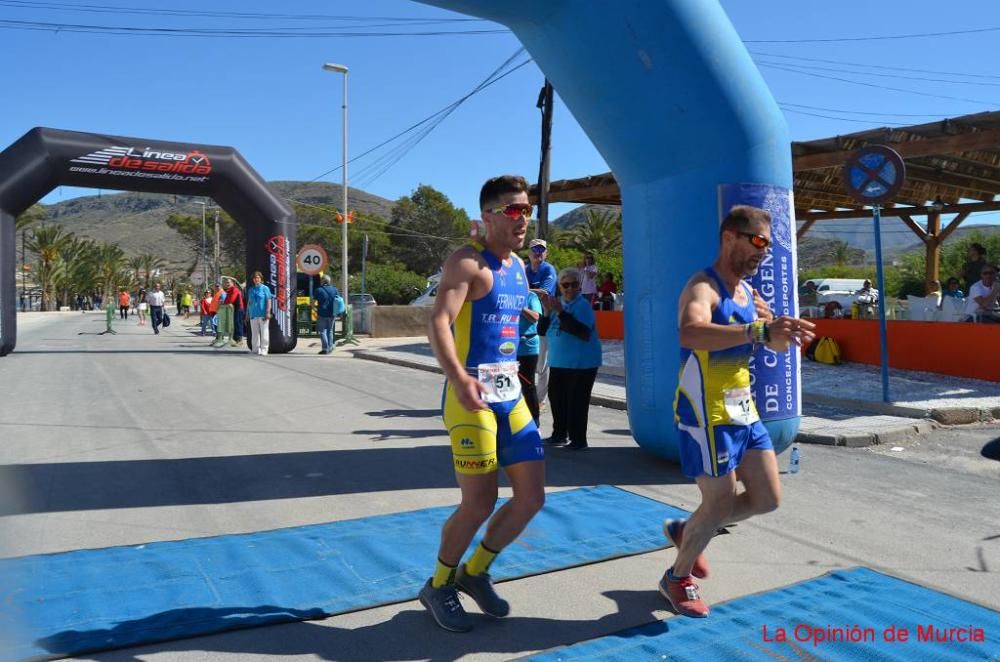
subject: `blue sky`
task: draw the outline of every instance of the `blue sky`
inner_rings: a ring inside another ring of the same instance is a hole
[[[465,96],[520,49],[511,33],[431,36],[248,38],[82,34],[52,27],[65,24],[221,31],[294,29],[331,34],[362,23],[371,32],[503,30],[498,26],[404,0],[301,0],[295,3],[171,0],[0,0],[0,77],[7,99],[0,107],[0,147],[10,144],[35,125],[177,141],[230,145],[240,150],[264,177],[271,180],[312,180],[339,166],[341,158],[341,75],[321,71],[322,62],[336,62],[350,66],[350,156],[355,157]],[[793,140],[806,140],[894,124],[905,125],[1000,108],[1000,74],[994,47],[1000,34],[1000,4],[992,0],[954,0],[961,11],[942,11],[942,2],[929,0],[809,2],[786,0],[722,0],[724,6],[784,110]],[[433,185],[474,216],[479,188],[485,178],[501,172],[519,172],[536,179],[540,116],[534,104],[544,75],[531,61],[466,101],[393,165],[380,161],[399,140],[351,164],[350,185],[393,200],[424,183]],[[556,103],[551,178],[564,179],[605,172],[608,168],[564,105]],[[93,192],[62,187],[43,200],[52,203]],[[972,30],[981,32],[896,39],[883,37]],[[44,24],[42,30],[13,29],[14,21]],[[1000,214],[982,215],[978,222],[1000,223]],[[339,170],[321,178],[340,183]],[[553,217],[570,208],[557,205]],[[270,15],[241,18],[234,13]],[[530,59],[522,53],[511,65]]]

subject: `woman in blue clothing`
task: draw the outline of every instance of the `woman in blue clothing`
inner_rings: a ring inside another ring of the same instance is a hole
[[[537,426],[539,422],[539,403],[535,381],[540,348],[537,326],[542,313],[542,306],[537,294],[533,291],[529,290],[524,309],[522,309],[519,321],[519,331],[518,360],[519,364],[518,375],[521,383],[522,391],[526,404]]]
[[[542,298],[544,313],[538,328],[548,339],[550,375],[548,392],[553,418],[553,432],[547,443],[577,450],[588,447],[586,437],[591,393],[598,369],[602,363],[602,351],[596,327],[596,321],[590,301],[581,295],[581,272],[575,268],[566,268],[559,273],[558,284],[561,295],[556,297],[547,296]]]
[[[261,272],[255,271],[252,275],[252,285],[247,291],[247,299],[251,329],[251,352],[261,355],[267,355],[269,347],[269,329],[273,296],[268,286],[264,284]]]

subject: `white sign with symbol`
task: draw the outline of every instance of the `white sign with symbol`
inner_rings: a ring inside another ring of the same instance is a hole
[[[307,244],[300,249],[297,255],[297,270],[308,275],[315,275],[324,271],[328,263],[328,257],[326,251],[322,246],[314,244]]]

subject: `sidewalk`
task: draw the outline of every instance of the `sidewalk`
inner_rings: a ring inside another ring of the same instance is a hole
[[[1000,384],[933,374],[894,370],[890,372],[890,393],[893,403],[881,403],[881,379],[878,367],[856,364],[832,366],[803,361],[802,368],[803,413],[798,441],[843,446],[863,446],[892,442],[911,434],[928,432],[936,428],[936,423],[955,424],[1000,419]],[[350,350],[358,358],[441,373],[426,338],[399,338],[365,339],[360,347]],[[602,341],[604,362],[593,390],[591,404],[626,410],[624,341]]]

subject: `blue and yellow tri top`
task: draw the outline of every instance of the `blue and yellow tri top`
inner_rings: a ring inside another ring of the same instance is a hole
[[[512,257],[510,266],[503,264],[500,259],[477,243],[472,245],[478,250],[493,274],[493,286],[485,296],[477,300],[464,303],[452,327],[459,360],[463,363],[470,375],[477,376],[478,365],[502,362],[516,362],[519,338],[520,313],[526,304],[528,291],[527,280],[521,261]]]
[[[538,430],[520,392],[517,354],[520,335],[519,326],[522,309],[527,305],[528,285],[522,262],[513,256],[508,266],[478,243],[474,245],[492,272],[493,286],[483,298],[463,304],[452,326],[457,356],[469,375],[483,383],[486,389],[482,397],[489,409],[473,412],[466,411],[460,404],[450,383],[446,385],[443,404],[443,418],[451,440],[455,471],[467,474],[482,474],[496,471],[498,467],[525,461],[543,459],[544,455]]]
[[[679,381],[674,403],[675,421],[681,433],[681,460],[685,473],[692,477],[705,473],[711,476],[722,475],[737,466],[745,448],[765,448],[768,440],[761,423],[752,397],[749,364],[754,344],[748,343],[716,351],[697,350],[681,347]],[[719,304],[712,312],[712,323],[720,325],[747,325],[756,319],[752,288],[742,280],[739,285],[746,290],[747,303],[738,305],[715,270],[710,267],[704,271],[716,282],[720,296]]]
[[[749,360],[754,349],[751,342],[723,350],[711,351],[680,348],[680,377],[675,402],[675,418],[681,424],[703,428],[734,423],[734,418],[726,406],[726,393],[736,389],[750,389]],[[741,306],[736,303],[714,269],[710,267],[704,271],[717,283],[721,299],[719,305],[712,312],[712,323],[722,325],[744,325],[756,320],[752,291],[746,282],[740,281],[747,293],[747,303]],[[752,399],[749,406],[754,407]],[[747,423],[735,422],[742,425]]]

